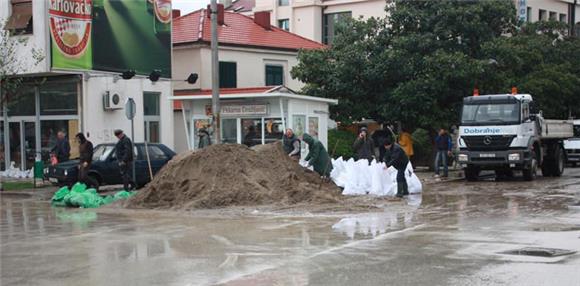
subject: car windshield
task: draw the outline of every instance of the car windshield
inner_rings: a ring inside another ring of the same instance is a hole
[[[93,155],[93,161],[102,161],[106,160],[114,149],[115,146],[109,145],[100,145],[95,148]]]
[[[496,125],[519,123],[520,117],[519,104],[515,103],[508,103],[506,104],[474,104],[464,105],[462,116],[462,124],[465,125],[492,124],[498,124]]]
[[[580,125],[574,125],[574,137],[580,138]]]

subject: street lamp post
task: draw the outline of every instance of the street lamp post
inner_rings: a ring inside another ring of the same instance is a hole
[[[218,14],[217,0],[211,0],[210,10],[211,16],[211,35],[212,75],[212,124],[215,144],[221,144],[220,121],[220,114],[219,91],[219,68],[218,45],[217,12]]]

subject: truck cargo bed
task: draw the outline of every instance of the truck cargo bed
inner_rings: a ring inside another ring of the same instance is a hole
[[[547,119],[542,122],[542,130],[541,137],[545,139],[565,139],[573,137],[573,121],[569,120],[551,120]]]

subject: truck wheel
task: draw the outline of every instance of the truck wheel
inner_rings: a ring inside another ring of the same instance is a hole
[[[553,160],[551,165],[552,169],[551,172],[552,176],[556,177],[560,177],[563,174],[565,166],[565,159],[563,151],[561,147],[557,147],[554,151],[554,155],[552,159]]]
[[[467,181],[473,182],[478,180],[480,171],[479,168],[471,166],[469,166],[464,170],[464,174]]]
[[[537,173],[537,165],[538,165],[536,153],[535,151],[532,151],[531,157],[532,155],[532,160],[530,165],[529,168],[525,169],[522,171],[523,175],[525,181],[531,181],[535,180]]]

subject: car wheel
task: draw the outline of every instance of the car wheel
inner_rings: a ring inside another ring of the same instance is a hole
[[[101,184],[101,181],[99,177],[95,174],[89,174],[88,176],[90,180],[94,182],[93,188],[98,191]]]

